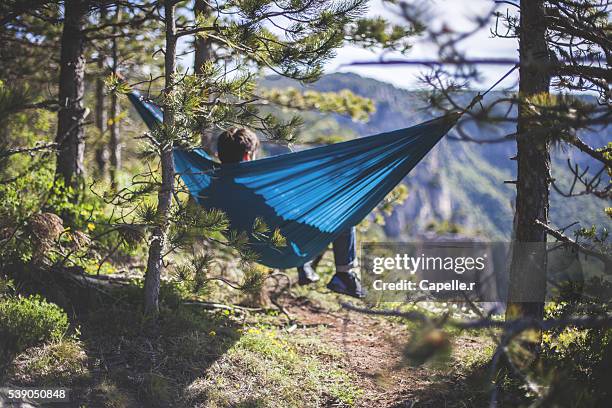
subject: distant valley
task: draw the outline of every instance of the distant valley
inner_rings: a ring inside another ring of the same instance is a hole
[[[509,159],[516,153],[516,146],[513,141],[491,144],[481,144],[452,140],[445,138],[428,155],[404,180],[409,188],[409,198],[387,219],[385,230],[388,237],[394,239],[409,239],[426,231],[432,223],[446,223],[459,225],[467,234],[493,240],[509,239],[511,235],[515,187],[503,181],[515,179],[515,162]],[[366,123],[355,122],[350,119],[336,115],[306,114],[305,137],[317,137],[319,133],[344,133],[350,137],[364,136],[411,126],[432,117],[432,112],[423,110],[424,102],[419,93],[396,88],[390,84],[348,73],[337,73],[325,76],[308,88],[320,91],[334,91],[349,89],[359,95],[370,98],[376,103],[376,111]],[[578,220],[581,226],[602,225],[610,226],[610,222],[603,212],[606,203],[591,196],[565,198],[551,190],[551,222],[560,228]],[[592,164],[592,168],[600,168],[591,163],[589,157],[568,147],[558,146],[553,148],[553,177],[562,182],[570,183],[571,179],[566,162],[569,156],[583,165]],[[512,123],[502,126],[469,126],[470,136],[481,139],[488,139],[514,132]],[[593,146],[601,146],[609,140],[608,128],[581,135]],[[270,88],[303,87],[299,83],[278,77],[268,77],[261,85]],[[459,100],[466,105],[474,94],[467,93]],[[489,98],[499,98],[499,94],[492,94]]]

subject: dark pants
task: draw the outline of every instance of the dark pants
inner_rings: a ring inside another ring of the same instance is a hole
[[[332,245],[333,247],[334,259],[336,267],[336,272],[347,272],[358,265],[356,250],[356,240],[355,227],[351,227],[350,229],[344,231],[334,240]],[[306,263],[305,265],[310,265],[315,261],[313,260]]]

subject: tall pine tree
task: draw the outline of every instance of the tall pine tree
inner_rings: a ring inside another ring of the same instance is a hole
[[[383,20],[364,19],[367,0],[334,1],[328,0],[281,3],[265,0],[230,2],[222,4],[208,4],[211,9],[210,16],[224,16],[220,18],[207,17],[199,12],[195,21],[177,24],[176,1],[163,2],[166,34],[165,61],[165,80],[161,102],[164,107],[164,124],[162,130],[153,138],[161,163],[161,182],[158,187],[158,198],[145,279],[145,311],[151,315],[157,314],[160,278],[170,222],[174,184],[174,165],[172,159],[172,150],[175,145],[185,143],[185,135],[196,129],[201,132],[202,124],[220,129],[242,124],[251,126],[273,140],[290,141],[294,139],[293,129],[300,123],[298,118],[291,119],[286,123],[280,122],[271,115],[261,115],[256,108],[258,99],[255,90],[255,80],[258,72],[271,72],[302,81],[315,81],[322,74],[325,61],[334,55],[334,50],[347,43],[369,46],[380,43],[385,47],[406,46],[407,40],[414,32],[389,25]],[[176,45],[179,38],[195,35],[214,42],[222,70],[211,61],[200,66],[196,76],[180,75],[176,72]],[[371,31],[367,27],[374,26],[378,29]]]

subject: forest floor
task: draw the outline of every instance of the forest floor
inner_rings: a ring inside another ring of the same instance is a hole
[[[162,286],[162,308],[158,327],[154,335],[143,334],[150,323],[144,319],[140,307],[141,289],[138,283],[122,284],[112,295],[112,299],[103,300],[70,316],[73,333],[60,341],[47,343],[29,349],[14,358],[6,383],[18,386],[64,386],[71,389],[71,407],[204,407],[208,408],[321,407],[445,407],[486,406],[490,388],[485,364],[491,358],[493,343],[487,336],[470,333],[447,333],[448,337],[429,337],[424,342],[420,336],[428,332],[416,323],[388,317],[374,316],[342,309],[341,302],[359,302],[330,292],[325,287],[333,268],[323,268],[321,282],[311,286],[269,291],[275,305],[256,311],[243,307],[202,308],[169,285]],[[239,297],[218,299],[217,307],[223,303],[241,303]]]
[[[454,337],[451,342],[450,354],[441,360],[418,365],[410,361],[405,352],[408,343],[415,330],[413,326],[395,319],[367,315],[340,309],[333,311],[314,303],[306,296],[296,299],[286,299],[285,308],[299,323],[297,331],[309,336],[318,336],[326,343],[340,351],[338,360],[343,368],[354,375],[354,381],[362,392],[356,402],[357,407],[385,407],[389,408],[467,406],[485,405],[488,391],[482,381],[486,373],[482,372],[485,362],[491,357],[492,343],[487,337],[462,334]],[[333,298],[334,294],[326,294]]]

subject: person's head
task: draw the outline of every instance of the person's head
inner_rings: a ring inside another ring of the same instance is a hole
[[[245,128],[239,128],[233,127],[221,133],[217,141],[217,151],[219,159],[223,163],[234,163],[244,161],[254,160],[259,145],[259,140],[255,133]]]

